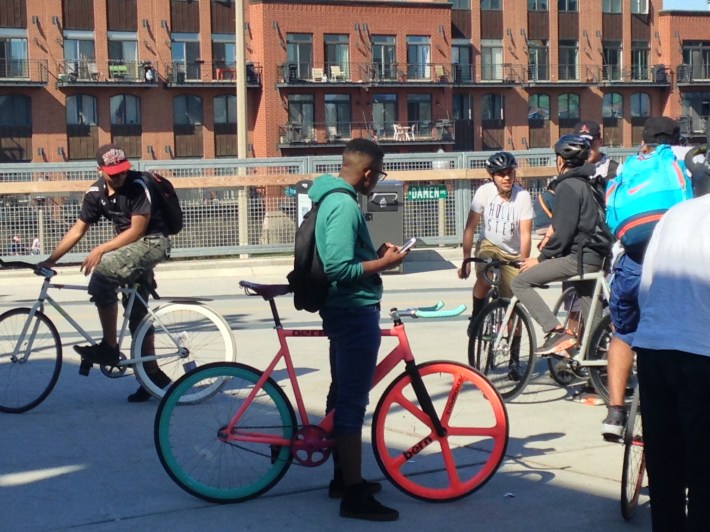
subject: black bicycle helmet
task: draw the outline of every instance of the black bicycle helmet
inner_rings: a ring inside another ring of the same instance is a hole
[[[503,151],[502,152],[498,152],[490,156],[484,164],[487,171],[490,175],[501,172],[517,168],[518,164],[513,154]]]
[[[579,135],[572,134],[562,135],[555,145],[555,153],[564,159],[568,166],[575,167],[580,166],[586,162],[589,156],[590,148],[590,144],[587,139]]]

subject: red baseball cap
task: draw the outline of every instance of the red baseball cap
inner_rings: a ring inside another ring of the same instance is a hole
[[[96,153],[96,160],[101,170],[110,176],[122,173],[127,171],[131,168],[131,164],[128,160],[123,149],[113,144],[107,144],[100,147]]]

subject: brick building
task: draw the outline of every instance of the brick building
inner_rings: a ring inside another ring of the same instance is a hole
[[[244,0],[248,149],[249,157],[264,157],[338,153],[349,138],[360,136],[375,138],[390,152],[546,148],[581,117],[602,121],[608,146],[638,145],[645,117],[658,113],[681,119],[686,135],[701,136],[710,107],[710,12],[661,11],[662,0],[498,0],[406,1],[352,0]],[[236,157],[235,7],[240,3],[230,0],[1,0],[0,5],[0,162],[89,160],[100,143],[120,142],[132,157],[147,159]]]

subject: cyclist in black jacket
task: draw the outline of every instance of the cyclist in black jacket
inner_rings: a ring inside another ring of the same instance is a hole
[[[587,162],[590,146],[588,140],[578,135],[565,135],[559,139],[555,146],[557,168],[560,173],[556,179],[555,194],[555,206],[551,222],[553,233],[541,242],[539,258],[527,258],[521,267],[521,272],[511,283],[512,291],[549,337],[535,352],[539,355],[558,354],[576,345],[577,339],[574,333],[564,329],[542,298],[535,290],[535,286],[565,279],[579,274],[600,271],[611,248],[611,235],[601,235],[597,228],[605,221],[599,219],[599,202],[601,198],[596,198],[589,178],[596,173],[595,165]],[[582,281],[575,283],[582,305],[582,317],[586,320],[594,287],[593,282]],[[595,315],[594,322],[600,317]]]

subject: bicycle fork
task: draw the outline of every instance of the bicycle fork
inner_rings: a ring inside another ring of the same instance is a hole
[[[444,437],[448,434],[443,426],[436,412],[430,396],[426,388],[416,365],[413,361],[405,361],[405,370],[411,380],[413,389],[420,405],[423,411],[430,419],[437,436]],[[419,444],[415,447],[421,446]]]

